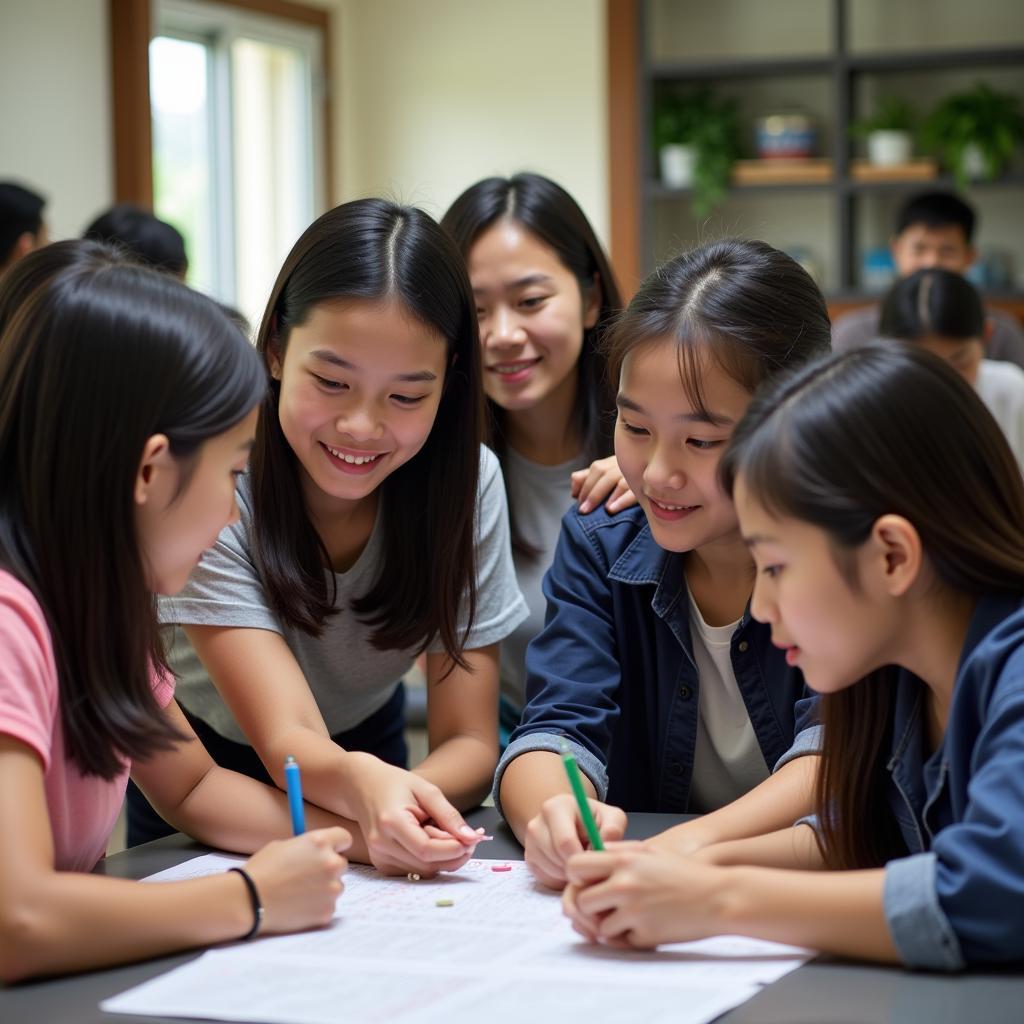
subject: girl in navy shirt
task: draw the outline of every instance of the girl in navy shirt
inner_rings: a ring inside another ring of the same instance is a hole
[[[780,369],[828,351],[830,327],[823,298],[810,277],[788,256],[759,241],[724,240],[672,259],[647,280],[614,329],[609,346],[610,369],[618,387],[615,450],[621,471],[641,506],[612,516],[604,509],[567,512],[551,569],[545,579],[546,625],[527,650],[527,706],[495,775],[495,798],[524,845],[528,862],[539,880],[556,887],[564,883],[564,863],[584,839],[558,752],[567,743],[582,767],[605,839],[620,836],[624,821],[620,808],[661,812],[714,811],[766,784],[769,792],[671,838],[675,849],[789,824],[808,808],[806,765],[795,763],[776,779],[764,780],[792,751],[800,727],[795,709],[804,685],[747,610],[755,567],[740,537],[733,504],[716,483],[718,458],[759,383]],[[813,750],[809,734],[800,743]]]
[[[572,859],[565,905],[584,935],[615,944],[643,946],[725,932],[790,942],[841,955],[947,970],[1024,958],[1024,485],[1011,449],[981,399],[952,368],[924,351],[882,345],[851,351],[805,368],[758,398],[734,436],[722,470],[758,569],[751,612],[771,630],[772,640],[819,694],[823,741],[814,819],[754,840],[723,845],[702,863],[639,847]]]

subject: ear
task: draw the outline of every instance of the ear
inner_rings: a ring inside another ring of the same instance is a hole
[[[14,245],[12,252],[13,259],[16,260],[27,255],[37,247],[37,236],[30,231],[26,231],[19,236]]]
[[[268,345],[265,356],[267,367],[272,379],[280,382],[282,375],[283,362],[280,356],[276,342],[272,341]]]
[[[990,314],[985,316],[982,344],[987,348],[991,340],[996,328],[996,323],[994,319]]]
[[[872,564],[877,570],[873,580],[891,597],[902,597],[921,575],[923,552],[920,537],[915,527],[904,517],[893,514],[880,516],[873,526],[869,540],[872,548]]]
[[[168,437],[163,434],[156,434],[148,438],[144,446],[136,477],[134,489],[134,502],[140,506],[145,505],[166,488],[170,474],[177,470],[176,463],[171,452]]]
[[[966,253],[966,263],[964,269],[965,271],[976,262],[978,255],[978,251],[975,245],[972,244],[967,246]]]
[[[598,274],[594,273],[592,282],[587,288],[584,295],[583,320],[584,329],[591,329],[596,325],[600,312],[603,299],[603,292]]]

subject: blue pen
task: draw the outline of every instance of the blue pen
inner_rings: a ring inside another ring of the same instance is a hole
[[[284,766],[286,785],[294,835],[301,835],[305,832],[304,809],[299,766],[294,757],[290,755],[286,757]]]

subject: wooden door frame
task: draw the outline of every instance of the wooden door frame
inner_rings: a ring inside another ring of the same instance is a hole
[[[641,193],[640,136],[638,89],[638,65],[640,50],[638,0],[606,0],[607,94],[610,239],[610,256],[625,301],[636,292],[642,277],[642,263],[640,251],[640,197]]]

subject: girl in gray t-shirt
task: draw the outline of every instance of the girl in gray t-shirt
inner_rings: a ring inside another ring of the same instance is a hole
[[[516,575],[530,613],[501,644],[502,739],[517,725],[525,700],[525,654],[528,643],[543,628],[546,606],[540,583],[551,562],[563,516],[577,494],[586,512],[608,498],[612,512],[633,504],[613,456],[603,460],[612,450],[614,392],[599,343],[602,333],[621,304],[612,269],[583,211],[564,189],[541,175],[522,173],[510,178],[489,178],[476,183],[458,197],[442,220],[466,258],[478,314],[491,445],[499,456],[508,494]]]
[[[213,753],[283,785],[285,756],[293,755],[301,766],[305,798],[353,822],[352,856],[391,872],[432,872],[457,867],[471,855],[479,838],[457,810],[477,805],[487,791],[497,759],[498,644],[527,614],[511,563],[505,500],[495,456],[481,446],[480,354],[472,296],[462,261],[449,237],[422,211],[370,198],[345,204],[320,217],[295,244],[276,282],[256,340],[270,378],[248,473],[237,487],[239,519],[216,538],[184,592],[161,604],[161,619],[170,627],[172,664],[180,678],[179,699]],[[430,755],[411,772],[399,767],[402,723],[399,678],[421,651],[426,654]]]

